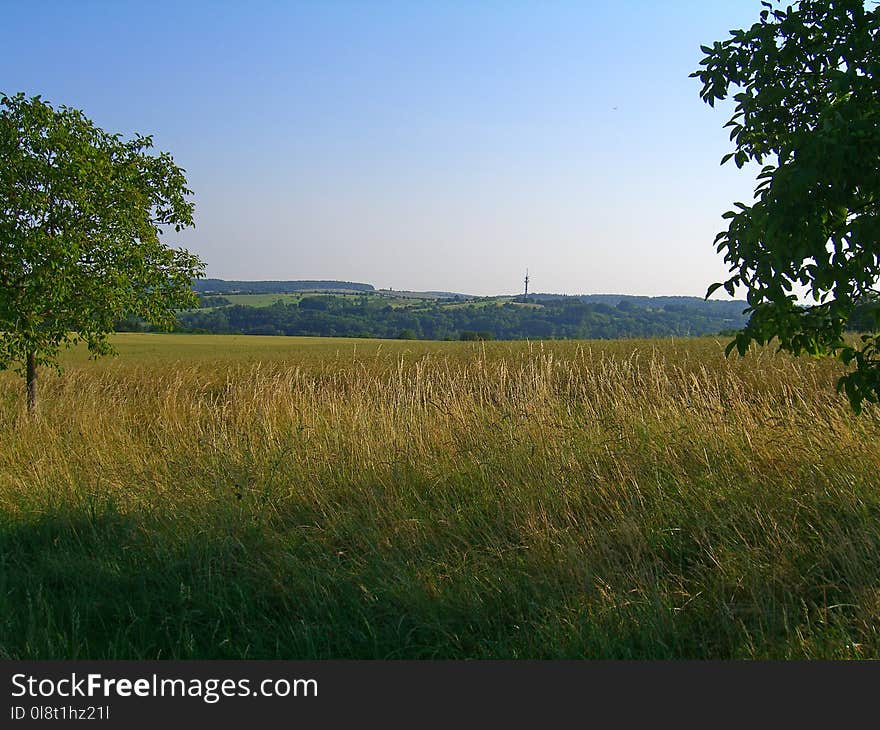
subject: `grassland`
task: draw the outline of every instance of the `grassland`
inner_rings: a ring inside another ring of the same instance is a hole
[[[755,351],[744,359],[724,359],[720,341],[701,340],[477,344],[243,337],[128,335],[116,337],[120,357],[93,363],[72,351],[62,376],[43,374],[40,419],[25,417],[21,382],[0,372],[0,655],[9,658],[205,658],[670,657],[879,658],[880,650],[880,417],[876,409],[854,417],[833,390],[836,364]]]
[[[224,299],[228,300],[231,304],[258,307],[270,306],[280,301],[286,304],[291,304],[298,303],[302,298],[303,294],[283,293],[264,293],[262,294],[226,294],[220,295]]]

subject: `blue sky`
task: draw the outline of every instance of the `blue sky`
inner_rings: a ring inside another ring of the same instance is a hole
[[[4,41],[0,51],[0,91],[40,94],[50,102],[78,107],[108,131],[148,133],[184,167],[197,205],[197,228],[167,242],[185,245],[205,258],[209,275],[227,278],[348,279],[401,289],[438,289],[491,295],[518,290],[527,266],[536,292],[703,295],[708,284],[723,277],[727,269],[711,244],[732,201],[751,199],[752,176],[718,160],[731,146],[723,126],[730,109],[709,109],[698,98],[699,83],[687,77],[702,57],[698,46],[726,37],[728,29],[750,26],[760,10],[760,0],[588,2],[539,1],[351,2],[14,2],[3,3]]]

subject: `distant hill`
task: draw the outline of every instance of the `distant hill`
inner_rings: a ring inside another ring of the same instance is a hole
[[[570,296],[547,294],[530,295],[527,304],[515,296],[466,298],[447,292],[412,292],[366,289],[354,290],[351,282],[218,282],[199,282],[210,295],[202,309],[178,313],[178,326],[182,331],[224,333],[436,339],[610,338],[633,337],[694,336],[740,329],[747,321],[745,301],[704,300],[698,297],[644,297],[620,295],[592,295]],[[251,304],[241,303],[232,294],[289,294],[311,290],[311,295]],[[343,296],[355,290],[359,296]]]
[[[352,291],[363,292],[371,292],[375,290],[373,285],[364,283],[330,280],[261,281],[244,281],[226,280],[210,278],[197,280],[192,284],[195,291],[202,294],[224,294],[245,293],[249,294],[286,293],[302,291],[317,291],[340,292]]]
[[[684,296],[649,296],[608,294],[564,295],[545,293],[529,295],[529,301],[541,302],[550,301],[579,301],[587,303],[601,303],[616,307],[622,303],[628,304],[641,309],[673,311],[677,308],[694,309],[724,316],[740,317],[744,309],[748,306],[744,300],[706,300],[702,297]]]

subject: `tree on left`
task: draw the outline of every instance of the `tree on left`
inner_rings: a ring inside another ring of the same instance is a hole
[[[37,371],[40,366],[58,367],[60,351],[77,342],[84,342],[93,357],[113,352],[108,338],[116,322],[132,313],[163,329],[172,327],[176,310],[196,305],[191,281],[203,274],[204,263],[188,250],[166,246],[160,238],[168,228],[178,233],[193,225],[193,204],[183,171],[168,153],[151,154],[152,137],[137,135],[128,140],[100,129],[79,110],[63,106],[54,108],[44,100],[19,93],[13,96],[0,95],[0,369],[12,368],[25,377],[28,412],[35,413],[37,402]]]

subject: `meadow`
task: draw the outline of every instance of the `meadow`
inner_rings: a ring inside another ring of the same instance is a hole
[[[91,362],[80,349],[66,355],[63,375],[42,372],[39,419],[26,417],[21,379],[6,371],[0,380],[0,658],[880,658],[880,408],[855,416],[833,388],[840,367],[832,361],[790,357],[766,348],[726,360],[721,339],[473,343],[131,334],[115,336],[119,357]]]

